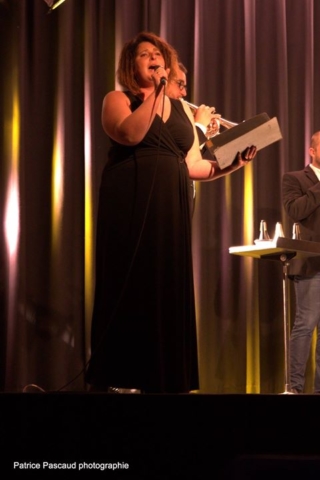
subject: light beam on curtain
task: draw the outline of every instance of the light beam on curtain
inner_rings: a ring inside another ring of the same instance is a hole
[[[314,110],[314,74],[315,76],[314,67],[315,69],[314,60],[314,35],[315,21],[313,13],[314,12],[313,3],[307,3],[306,7],[306,16],[305,21],[308,26],[306,30],[305,45],[305,60],[306,64],[304,69],[305,75],[305,102],[306,110],[310,114],[305,116],[304,124],[305,150],[305,165],[310,164],[310,156],[309,152],[310,140],[313,133],[312,121]],[[311,378],[314,378],[316,365],[316,354],[317,332],[316,329],[313,333],[312,338],[309,364],[310,366],[310,374]]]
[[[62,77],[63,67],[59,61],[58,84],[56,106],[55,131],[52,157],[51,210],[51,279],[50,277],[51,284],[50,293],[53,300],[58,295],[59,275],[59,257],[61,245],[61,236],[62,222],[64,203],[64,166],[65,160],[64,156],[65,148],[65,134],[64,111],[64,87]]]
[[[305,165],[311,162],[309,152],[310,140],[313,133],[313,129],[312,122],[314,110],[314,74],[315,76],[314,67],[315,69],[314,60],[314,35],[315,21],[313,13],[313,3],[307,3],[305,7],[306,16],[305,21],[308,26],[306,30],[305,45],[305,66],[304,70],[305,82],[305,103],[306,111],[310,114],[305,116],[304,123],[305,149]]]
[[[93,196],[92,187],[92,149],[91,138],[92,130],[91,117],[92,105],[90,91],[90,73],[92,70],[92,59],[90,53],[89,42],[85,41],[85,48],[84,87],[84,136],[85,166],[84,164],[85,172],[85,203],[84,205],[85,209],[84,213],[85,221],[85,244],[84,248],[85,262],[84,267],[85,273],[84,272],[85,309],[85,323],[86,327],[85,344],[85,351],[88,359],[90,355],[90,340],[91,320],[93,301],[93,292],[94,288],[93,281],[93,251],[94,253],[93,242],[94,235],[93,226],[93,204],[92,200]],[[87,39],[90,39],[90,34],[92,34],[88,20],[85,25],[85,30],[87,34]]]
[[[3,225],[6,249],[8,295],[7,302],[8,306],[7,325],[7,365],[6,378],[9,379],[14,354],[13,350],[16,318],[15,314],[17,273],[18,266],[19,244],[20,225],[19,188],[19,152],[20,130],[20,116],[18,92],[16,73],[13,73],[13,86],[11,94],[12,102],[11,109],[11,117],[5,127],[5,138],[7,146],[7,150],[5,156],[7,163],[8,178],[6,191],[4,217],[4,225]]]
[[[257,282],[252,282],[254,271],[254,259],[247,259],[244,263],[245,275],[247,333],[246,358],[247,360],[246,373],[246,389],[247,393],[260,393],[260,351],[259,328],[259,302]],[[245,70],[245,118],[249,118],[255,114],[253,110],[256,106],[256,65],[255,32],[256,18],[255,3],[251,0],[245,0],[244,5],[244,28],[245,52],[244,56]],[[243,245],[249,245],[253,243],[254,235],[254,196],[253,165],[251,164],[244,169],[243,226]]]
[[[52,238],[52,253],[53,265],[58,250],[59,250],[61,224],[63,209],[64,183],[64,126],[63,103],[63,96],[61,90],[57,100],[57,110],[53,150],[52,161]]]
[[[50,294],[49,301],[50,308],[54,309],[59,312],[63,310],[65,292],[61,287],[62,283],[61,274],[63,261],[64,243],[64,217],[67,211],[66,196],[66,146],[67,142],[66,133],[67,126],[66,124],[67,72],[65,67],[68,63],[68,50],[66,47],[66,42],[68,38],[66,34],[67,30],[64,26],[67,18],[62,18],[60,25],[58,40],[60,53],[57,59],[55,102],[55,110],[53,143],[51,165],[51,248],[50,271]],[[74,343],[74,337],[69,338],[69,332],[63,336],[72,346]]]

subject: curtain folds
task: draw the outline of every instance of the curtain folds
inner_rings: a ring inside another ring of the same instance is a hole
[[[150,30],[166,38],[177,50],[188,71],[188,99],[191,103],[212,105],[225,118],[238,123],[262,112],[278,119],[283,139],[261,151],[249,166],[227,177],[197,185],[196,208],[193,220],[193,244],[201,393],[281,393],[284,389],[284,342],[282,268],[280,262],[258,260],[230,255],[228,247],[254,243],[262,219],[267,222],[269,233],[273,237],[276,222],[281,222],[286,236],[291,237],[291,224],[284,214],[281,202],[281,178],[284,171],[302,168],[308,161],[308,146],[312,133],[320,128],[319,93],[320,72],[319,65],[320,33],[316,27],[320,19],[320,4],[313,0],[68,0],[50,13],[45,0],[1,0],[0,5],[0,110],[3,127],[0,134],[0,217],[2,233],[0,237],[0,343],[0,389],[4,392],[20,392],[32,389],[86,391],[82,373],[88,360],[91,313],[94,284],[94,245],[97,199],[101,171],[105,163],[108,141],[102,129],[100,119],[102,100],[107,91],[117,88],[115,77],[118,56],[124,42],[142,30]],[[311,356],[308,367],[306,391],[311,391],[314,360]],[[294,312],[293,298],[290,294],[290,314]]]

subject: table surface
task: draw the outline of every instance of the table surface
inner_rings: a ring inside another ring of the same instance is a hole
[[[229,248],[229,253],[232,254],[257,258],[265,258],[263,257],[285,254],[293,254],[297,257],[320,256],[320,242],[313,242],[309,241],[292,239],[283,237],[279,237],[277,240],[263,241],[253,245],[235,246]]]

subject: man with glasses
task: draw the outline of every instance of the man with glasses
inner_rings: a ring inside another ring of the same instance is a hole
[[[215,114],[215,108],[201,104],[194,113],[194,117],[200,145],[202,146],[208,138],[214,136],[214,134],[218,133],[219,127],[216,121],[220,116],[219,114]],[[176,74],[176,77],[170,82],[168,84],[166,93],[170,97],[176,99],[181,99],[187,96],[187,81],[186,77],[187,71],[186,67],[180,62],[179,65],[179,69]],[[208,155],[208,159],[212,160],[213,158],[209,151],[205,149],[205,154],[202,156]]]
[[[201,148],[202,156],[204,159],[215,160],[214,159],[209,150],[204,145],[205,141],[216,133],[218,133],[219,127],[215,120],[217,117],[218,119],[220,115],[215,114],[215,108],[204,105],[200,105],[194,113],[195,124]],[[179,63],[179,69],[176,73],[176,77],[168,83],[166,93],[170,98],[181,99],[187,95],[187,81],[186,77],[187,71],[186,67],[181,63]],[[194,210],[196,192],[195,181],[191,181],[192,194],[193,198],[193,212]]]

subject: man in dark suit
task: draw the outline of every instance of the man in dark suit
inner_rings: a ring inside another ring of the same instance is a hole
[[[320,393],[320,267],[320,257],[309,257],[304,259],[294,259],[290,262],[289,275],[294,283],[296,311],[290,338],[290,380],[292,393],[302,393],[304,388],[306,366],[310,353],[313,334],[317,328],[317,337],[315,361],[316,365],[314,383],[314,393]],[[303,170],[285,173],[282,179],[282,196],[284,209],[292,221],[300,225],[301,239],[309,241],[320,242],[320,130],[312,135],[309,151],[312,161]]]

